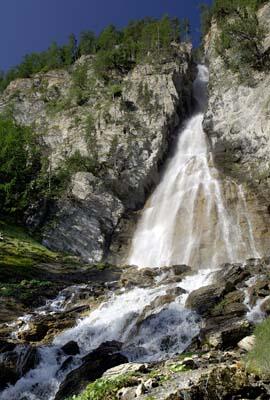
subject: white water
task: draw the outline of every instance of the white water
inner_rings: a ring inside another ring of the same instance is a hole
[[[79,358],[109,339],[124,342],[123,351],[130,360],[150,361],[162,359],[183,351],[199,331],[200,327],[198,317],[192,312],[184,308],[188,293],[211,282],[211,271],[221,262],[235,261],[248,257],[257,256],[256,245],[242,189],[231,183],[238,197],[235,214],[228,210],[223,195],[222,181],[213,165],[206,138],[202,128],[203,110],[206,103],[206,89],[208,74],[206,67],[199,65],[197,78],[194,84],[194,91],[199,107],[198,113],[188,120],[179,137],[175,153],[166,166],[162,180],[147,203],[135,234],[129,259],[129,264],[154,267],[184,263],[196,267],[197,273],[186,278],[180,283],[163,284],[161,281],[151,288],[137,288],[114,295],[97,309],[79,321],[76,326],[56,337],[52,346],[43,347],[40,351],[41,361],[39,365],[14,385],[0,394],[0,400],[53,400],[55,394],[59,385],[64,378],[64,373],[59,373],[59,368],[67,357],[58,349],[70,340],[74,340],[79,344],[81,355],[74,357],[72,369],[81,362]],[[153,306],[154,302],[167,293],[171,293],[178,287],[185,289],[186,293],[178,296],[168,304]],[[246,222],[247,237],[235,222],[239,213]],[[57,308],[62,307],[62,299],[58,299]],[[55,303],[51,303],[54,310]]]
[[[203,113],[206,103],[208,72],[206,66],[199,66],[197,79],[194,84],[194,94],[198,104],[198,113],[188,120],[178,139],[175,154],[168,162],[160,183],[148,201],[144,210],[133,239],[127,264],[148,267],[159,267],[182,263],[198,268],[204,268],[215,267],[224,262],[243,261],[249,257],[258,257],[250,220],[242,188],[233,182],[227,181],[227,191],[234,190],[236,194],[236,207],[227,207],[224,196],[223,183],[218,172],[214,167],[206,136],[202,128]],[[236,224],[236,217],[239,215],[243,216],[246,226],[245,232]]]

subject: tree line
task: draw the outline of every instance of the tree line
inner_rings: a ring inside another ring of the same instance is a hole
[[[145,18],[141,20],[132,21],[124,28],[120,30],[113,25],[109,25],[98,35],[91,31],[81,31],[78,40],[74,34],[70,35],[66,44],[60,46],[54,41],[45,52],[34,52],[25,56],[20,64],[5,73],[0,72],[0,91],[4,90],[12,80],[19,78],[27,78],[36,73],[41,72],[46,72],[53,69],[66,68],[72,65],[77,59],[83,55],[96,55],[96,66],[102,76],[108,69],[117,67],[121,69],[128,69],[149,54],[149,52],[155,52],[161,54],[169,50],[171,42],[179,42],[183,40],[189,40],[190,30],[190,25],[187,19],[181,21],[177,18],[172,18],[165,16],[161,19]]]

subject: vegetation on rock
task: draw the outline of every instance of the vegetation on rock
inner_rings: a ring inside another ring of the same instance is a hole
[[[101,378],[92,383],[89,384],[83,393],[77,396],[74,396],[68,399],[69,400],[117,400],[117,391],[123,387],[134,386],[134,380],[131,375],[127,374],[128,375],[123,375],[118,377],[109,379],[107,378]],[[136,379],[135,382],[136,384]]]
[[[19,126],[12,120],[5,117],[0,117],[0,205],[1,214],[18,216],[24,211],[35,189],[35,179],[41,168],[38,146],[30,128]]]
[[[204,35],[209,31],[212,19],[216,20],[220,32],[216,42],[216,48],[217,54],[221,56],[228,68],[236,72],[240,72],[242,75],[247,74],[247,70],[250,68],[257,70],[263,70],[269,68],[270,56],[269,50],[265,50],[263,43],[266,36],[266,28],[260,24],[257,14],[257,9],[266,1],[258,0],[215,0],[212,7],[203,6],[201,15],[202,23],[202,31]]]
[[[269,346],[270,338],[270,317],[260,324],[256,326],[254,334],[255,334],[255,346],[253,350],[249,353],[247,363],[247,367],[249,371],[254,373],[265,378],[270,378],[270,350]]]

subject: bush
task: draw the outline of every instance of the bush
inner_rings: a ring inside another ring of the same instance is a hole
[[[228,68],[244,77],[248,75],[251,69],[260,70],[269,68],[270,58],[269,51],[264,51],[264,41],[266,37],[266,30],[264,26],[261,26],[257,17],[257,10],[266,0],[215,0],[212,7],[205,5],[201,5],[201,29],[203,35],[207,34],[211,26],[211,22],[213,18],[217,21],[220,32],[220,34],[216,41],[216,51],[223,59]]]
[[[269,318],[263,322],[256,327],[255,332],[255,346],[253,350],[249,353],[247,363],[247,369],[251,372],[258,374],[260,376],[268,378],[270,377],[270,345],[269,347],[270,339],[270,318]]]
[[[239,71],[244,67],[252,68],[261,70],[268,66],[269,56],[265,52],[263,44],[266,34],[264,27],[260,26],[256,13],[252,7],[244,7],[243,8],[239,8],[234,11],[231,18],[226,18],[220,22],[221,33],[216,43],[216,49],[218,53],[224,60],[228,67],[235,71]]]
[[[108,379],[99,379],[92,383],[88,385],[85,391],[80,395],[69,398],[69,400],[117,400],[117,391],[123,387],[128,386],[134,386],[134,379],[129,375],[124,375],[116,378]]]
[[[35,179],[41,168],[40,155],[34,136],[29,128],[19,126],[14,121],[0,116],[0,204],[1,212],[13,215],[18,216],[25,210],[29,203],[33,192]]]

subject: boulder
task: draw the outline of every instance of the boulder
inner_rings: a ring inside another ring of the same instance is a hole
[[[19,345],[14,349],[0,354],[0,369],[1,373],[0,388],[1,390],[5,388],[8,384],[15,384],[17,380],[24,376],[25,374],[36,366],[40,360],[38,352],[36,348],[29,345]]]
[[[106,371],[103,375],[103,377],[114,377],[126,374],[131,373],[139,372],[146,373],[148,369],[148,364],[136,363],[127,363],[120,365],[110,369]]]
[[[146,287],[150,287],[154,285],[154,280],[157,275],[157,271],[154,269],[149,268],[139,269],[136,267],[130,267],[125,269],[121,276],[120,282],[123,287],[130,289],[134,287],[140,287],[144,288]]]
[[[67,355],[76,355],[80,353],[80,350],[78,345],[77,342],[73,341],[71,341],[62,346],[61,350]]]
[[[238,344],[238,347],[242,350],[244,350],[248,352],[252,350],[254,348],[255,344],[255,336],[253,335],[243,338]]]
[[[240,320],[238,318],[225,321],[227,320],[221,322],[217,319],[210,321],[215,326],[209,326],[209,324],[201,330],[201,341],[208,343],[212,347],[216,349],[226,350],[235,348],[240,340],[241,340],[252,332],[252,325],[248,321],[244,319]]]
[[[190,293],[186,301],[186,307],[196,311],[199,315],[206,316],[212,308],[220,302],[224,297],[227,291],[226,286],[217,284],[213,284],[201,288]]]
[[[270,296],[268,297],[262,302],[261,307],[260,307],[262,312],[266,314],[268,317],[270,314]]]
[[[122,347],[121,343],[114,341],[106,342],[102,344],[97,348],[82,358],[82,364],[77,368],[68,373],[64,380],[61,384],[55,397],[55,400],[62,400],[70,396],[78,393],[85,388],[86,385],[102,376],[105,371],[116,366],[128,362],[127,358],[120,353]]]

